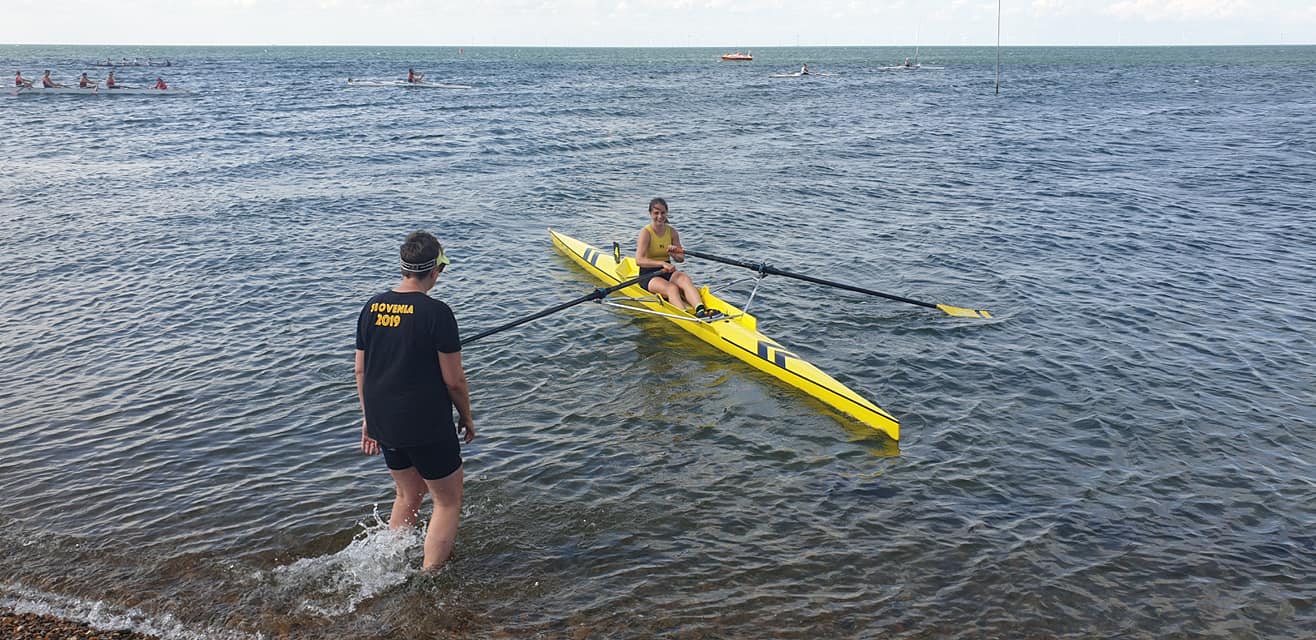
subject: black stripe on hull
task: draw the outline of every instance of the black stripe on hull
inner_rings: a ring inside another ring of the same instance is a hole
[[[862,398],[837,391],[818,382],[791,370],[787,365],[792,358],[798,360],[798,356],[788,351],[778,348],[759,340],[755,352],[751,352],[728,338],[722,337],[724,342],[742,351],[753,353],[759,358],[775,365],[780,369],[803,381],[872,411],[899,425],[897,420],[886,414],[879,408],[870,407],[871,403]]]
[[[564,242],[560,242],[561,247],[572,255],[590,264],[596,271],[598,276],[607,280],[611,280],[612,284],[616,284],[622,282],[619,278],[615,276],[607,274],[604,270],[598,267],[596,263],[600,253],[592,247],[588,247],[583,254],[577,253]]]

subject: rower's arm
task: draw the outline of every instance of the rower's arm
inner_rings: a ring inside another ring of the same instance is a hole
[[[684,249],[680,239],[679,234],[675,228],[671,228],[672,241],[668,249],[669,256],[673,258],[674,261],[682,263],[684,262]]]

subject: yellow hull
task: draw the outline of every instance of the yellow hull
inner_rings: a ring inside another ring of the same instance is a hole
[[[705,286],[701,291],[706,305],[727,314],[727,318],[710,322],[695,321],[692,315],[660,298],[632,303],[656,312],[690,319],[686,320],[670,318],[676,325],[722,351],[782,381],[884,433],[894,440],[899,440],[899,422],[891,415],[768,337],[757,331],[757,319],[711,294]],[[619,264],[613,254],[549,229],[555,248],[582,266],[596,278],[609,286],[634,278],[638,272],[633,257],[624,257]],[[636,284],[619,292],[631,298],[655,298]]]

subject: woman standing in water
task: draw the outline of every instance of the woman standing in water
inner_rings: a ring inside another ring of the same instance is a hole
[[[423,497],[430,494],[435,506],[425,533],[423,571],[437,570],[448,558],[455,542],[462,503],[464,475],[458,433],[469,444],[475,437],[468,385],[462,365],[458,327],[450,306],[427,295],[449,262],[439,241],[431,233],[418,231],[408,235],[400,250],[402,280],[395,288],[373,296],[359,314],[356,338],[355,367],[358,394],[364,416],[361,428],[361,450],[368,455],[382,454],[395,483],[396,495],[389,521],[390,530],[415,526]],[[454,407],[460,418],[453,420]]]

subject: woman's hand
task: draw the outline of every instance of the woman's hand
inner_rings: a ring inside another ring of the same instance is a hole
[[[363,418],[362,424],[361,443],[362,452],[366,455],[376,455],[380,453],[378,442],[368,436],[365,419]]]
[[[670,263],[664,262],[661,266],[662,272],[666,274],[671,274],[676,271],[676,267]]]
[[[457,426],[458,433],[464,435],[464,442],[468,444],[475,440],[476,434],[472,417],[468,416],[460,416]]]

